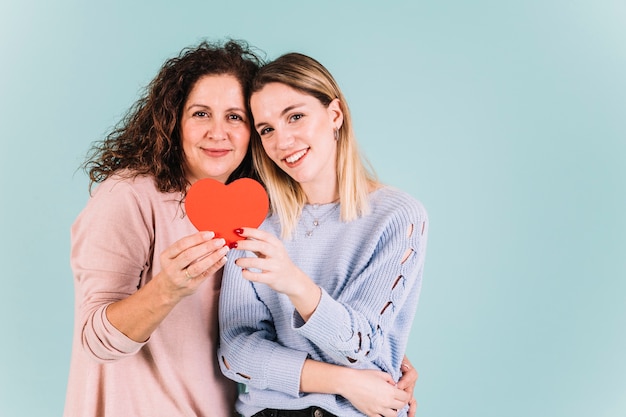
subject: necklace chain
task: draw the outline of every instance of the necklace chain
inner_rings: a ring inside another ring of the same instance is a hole
[[[315,229],[320,226],[321,222],[332,214],[339,205],[338,203],[331,203],[330,204],[315,204],[305,205],[303,209],[303,223],[306,229],[305,234],[306,237],[311,237]],[[322,206],[327,208],[320,213],[318,211]],[[312,222],[310,219],[304,218],[304,213],[309,217],[313,218]],[[313,226],[310,228],[305,226],[309,224]],[[332,204],[332,207],[326,207],[330,205]]]

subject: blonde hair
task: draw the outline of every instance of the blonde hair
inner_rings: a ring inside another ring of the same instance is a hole
[[[342,221],[349,222],[369,213],[368,193],[379,185],[375,173],[367,161],[361,156],[353,130],[349,108],[347,102],[336,81],[325,67],[313,58],[297,53],[288,53],[263,66],[254,78],[251,89],[251,95],[259,91],[268,83],[281,83],[305,94],[315,97],[326,107],[335,99],[339,99],[339,104],[343,114],[343,123],[338,132],[337,140],[338,144],[336,164],[340,206],[340,217]],[[271,202],[271,212],[280,218],[282,238],[291,237],[306,201],[306,197],[300,185],[274,163],[265,152],[259,135],[254,131],[251,141],[253,160],[261,178],[265,185]]]

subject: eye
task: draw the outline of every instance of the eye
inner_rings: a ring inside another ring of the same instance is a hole
[[[244,121],[244,119],[241,115],[237,114],[231,114],[227,117],[231,120],[242,121]]]
[[[207,117],[208,115],[208,113],[204,111],[197,111],[192,114],[195,117]]]
[[[265,127],[258,130],[259,135],[262,136],[267,135],[265,134],[271,133],[274,129],[270,127]]]
[[[300,120],[304,115],[299,113],[297,114],[293,114],[295,115],[290,116],[289,121],[292,122]]]

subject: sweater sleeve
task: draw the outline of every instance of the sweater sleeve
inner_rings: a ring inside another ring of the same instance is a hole
[[[332,296],[323,289],[321,300],[316,310],[306,323],[295,313],[293,323],[295,329],[339,364],[359,368],[375,367],[396,374],[399,364],[391,363],[400,361],[404,354],[421,287],[427,237],[428,221],[426,211],[419,202],[410,199],[402,201],[388,201],[386,214],[376,220],[377,226],[363,233],[363,240],[341,241],[351,252],[370,251],[371,255],[365,268],[355,270],[354,275],[345,278],[345,286]]]
[[[149,266],[153,230],[150,220],[142,213],[140,198],[128,183],[123,181],[107,180],[100,185],[72,226],[72,238],[71,261],[75,283],[77,320],[82,331],[81,336],[82,347],[87,354],[98,362],[114,361],[136,353],[145,343],[135,342],[116,329],[108,320],[106,314],[106,306],[125,298],[137,291],[143,273]]]
[[[234,262],[238,257],[245,255],[243,251],[231,251],[224,269],[220,298],[220,334],[219,363],[223,373],[229,378],[258,389],[279,391],[294,397],[299,396],[301,370],[308,355],[306,351],[300,351],[286,347],[278,343],[272,316],[269,309],[257,295],[257,287],[242,277],[241,270]]]

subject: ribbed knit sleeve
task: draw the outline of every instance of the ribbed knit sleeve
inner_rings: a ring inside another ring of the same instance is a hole
[[[71,261],[77,289],[80,293],[81,304],[77,308],[78,319],[82,324],[82,346],[87,354],[99,362],[114,361],[136,353],[145,343],[138,343],[130,339],[111,325],[106,316],[106,309],[109,304],[123,299],[137,291],[142,272],[150,256],[150,242],[154,241],[151,222],[142,214],[140,198],[127,183],[109,180],[99,186],[83,211],[72,226],[72,246]]]
[[[201,416],[232,417],[237,385],[223,376],[217,362],[218,327],[217,314],[221,271],[207,278],[194,293],[182,299],[156,327],[147,342],[137,343],[120,332],[107,318],[107,308],[112,303],[130,297],[160,273],[162,252],[184,237],[198,232],[184,213],[180,192],[163,193],[158,190],[152,177],[144,176],[126,178],[116,175],[100,183],[73,225],[71,258],[75,287],[74,331],[64,417],[82,417],[89,416],[112,417]]]
[[[257,296],[257,287],[264,284],[255,285],[244,279],[241,273],[241,268],[234,264],[234,261],[245,253],[241,251],[230,251],[228,257],[228,262],[224,270],[220,300],[220,336],[219,361],[222,371],[227,377],[255,388],[263,390],[267,389],[281,392],[298,398],[299,392],[301,370],[308,352],[289,348],[277,342],[277,336],[270,308]]]
[[[323,289],[322,299],[313,315],[304,324],[296,315],[293,323],[296,330],[339,364],[360,368],[371,368],[372,364],[385,371],[397,376],[397,362],[402,358],[414,315],[421,286],[427,235],[427,215],[421,204],[404,194],[379,193],[375,202],[376,208],[369,221],[355,222],[342,240],[341,245],[343,253],[352,255],[335,261],[346,266],[342,269],[352,272],[344,280],[340,289],[335,288]],[[370,255],[366,263],[358,253]]]

